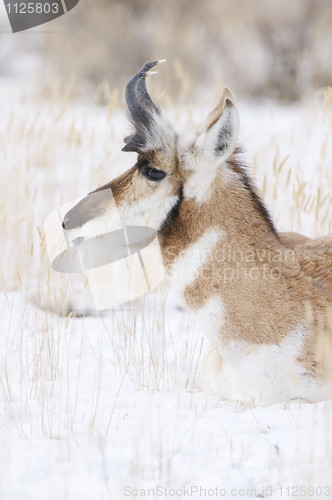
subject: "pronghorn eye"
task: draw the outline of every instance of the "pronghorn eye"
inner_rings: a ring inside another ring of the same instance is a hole
[[[149,167],[144,170],[143,175],[152,181],[159,181],[163,179],[166,175],[166,172],[152,168]]]

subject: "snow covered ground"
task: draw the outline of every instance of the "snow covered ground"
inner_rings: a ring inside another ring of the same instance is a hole
[[[50,268],[43,231],[43,223],[48,214],[61,205],[108,181],[131,166],[136,155],[120,153],[122,139],[128,132],[124,111],[118,108],[117,92],[109,92],[107,106],[86,105],[66,99],[68,88],[54,78],[48,81],[33,79],[22,82],[0,79],[0,211],[0,245],[1,249],[0,298],[0,500],[91,499],[96,500],[144,497],[207,498],[221,497],[242,498],[332,498],[332,407],[330,401],[316,404],[280,404],[267,408],[250,408],[224,401],[200,391],[199,361],[208,347],[198,326],[166,282],[144,298],[101,314],[77,317],[55,313],[67,309],[70,299],[55,282],[58,278]],[[280,230],[298,231],[312,237],[332,232],[331,196],[332,190],[332,126],[331,91],[315,95],[306,105],[288,107],[264,102],[256,104],[239,103],[242,125],[241,136],[252,165],[251,169]],[[175,122],[184,125],[193,118],[188,110],[168,109]],[[210,110],[206,103],[194,103],[191,111],[196,122]]]

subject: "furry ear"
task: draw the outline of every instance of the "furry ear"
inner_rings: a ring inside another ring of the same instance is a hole
[[[204,128],[205,142],[205,151],[213,154],[216,159],[229,157],[233,152],[236,145],[238,135],[239,121],[238,113],[234,103],[235,101],[233,96],[229,90],[225,88],[219,103],[217,107],[213,110],[207,118]]]

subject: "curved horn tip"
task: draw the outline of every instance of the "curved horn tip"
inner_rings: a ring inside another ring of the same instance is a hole
[[[151,69],[157,65],[161,64],[167,60],[165,59],[161,59],[163,60],[157,60],[146,63],[140,70],[137,75],[141,75],[145,76],[144,73],[146,73],[151,70]],[[150,74],[152,74],[151,72]]]
[[[148,70],[150,71],[146,71],[141,74],[144,76],[149,76],[159,73],[156,71],[152,71]]]

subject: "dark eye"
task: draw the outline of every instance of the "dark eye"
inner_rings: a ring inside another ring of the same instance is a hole
[[[163,179],[166,175],[166,172],[149,167],[144,170],[143,175],[147,178],[152,181],[159,181]]]

